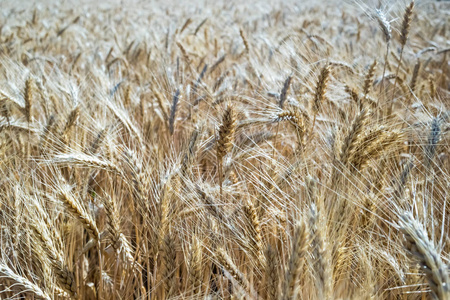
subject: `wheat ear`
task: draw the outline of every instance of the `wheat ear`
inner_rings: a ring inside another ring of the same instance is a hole
[[[357,104],[359,110],[361,111],[363,108],[363,106],[360,98],[356,89],[351,87],[347,85],[345,87],[346,94],[347,93],[355,104]]]
[[[386,68],[388,63],[388,56],[389,52],[390,42],[392,36],[391,32],[391,28],[390,24],[387,20],[387,18],[385,12],[380,9],[376,9],[376,13],[375,16],[382,31],[386,44],[386,51],[384,59],[384,63],[382,76],[380,88],[380,92],[383,92]]]
[[[80,106],[76,106],[70,113],[68,117],[67,121],[63,130],[63,131],[62,135],[65,141],[67,142],[69,138],[69,134],[71,130],[74,126],[79,118],[80,112]]]
[[[425,161],[424,162],[427,169],[429,169],[436,153],[436,149],[442,133],[441,126],[441,119],[437,117],[436,117],[432,119],[430,131],[428,137],[428,142],[424,150],[425,157]]]
[[[306,253],[309,237],[307,229],[305,223],[300,223],[295,226],[290,257],[289,258],[288,268],[287,268],[285,277],[282,300],[295,299],[296,291],[296,282],[301,271],[302,259]]]
[[[69,213],[80,222],[89,234],[94,240],[98,241],[100,237],[99,231],[93,219],[85,210],[78,201],[74,198],[65,190],[61,190],[59,196],[60,199],[66,208]]]
[[[314,116],[311,131],[312,134],[314,128],[317,115],[319,112],[321,104],[323,101],[325,96],[326,88],[327,88],[330,74],[330,64],[326,64],[322,69],[317,82],[314,95],[312,111]]]
[[[23,293],[27,293],[31,294],[38,299],[50,300],[51,298],[47,293],[43,291],[40,287],[32,282],[28,279],[18,274],[6,265],[0,262],[0,276],[3,278],[15,283],[12,285],[22,290],[16,296]],[[3,292],[7,290],[2,290]]]
[[[248,226],[250,235],[249,237],[253,256],[256,261],[260,264],[264,259],[262,245],[261,228],[259,218],[256,210],[252,202],[248,200],[248,203],[243,207],[244,213],[248,222]]]
[[[309,226],[311,234],[311,240],[312,256],[314,260],[313,263],[317,288],[317,293],[318,299],[329,299],[331,295],[330,294],[330,284],[332,280],[330,275],[331,271],[329,267],[330,261],[328,254],[327,248],[325,242],[325,237],[321,227],[322,225],[319,219],[319,216],[316,205],[312,204],[309,211]]]
[[[417,80],[418,78],[421,65],[421,63],[418,59],[414,67],[412,76],[410,82],[410,89],[413,94],[414,92],[417,84]]]
[[[237,283],[247,291],[250,291],[250,284],[242,273],[232,261],[228,254],[227,253],[223,248],[217,248],[215,252],[215,255],[219,263],[233,278]]]
[[[40,246],[44,251],[50,262],[50,264],[56,275],[57,281],[61,288],[68,293],[73,296],[76,294],[76,286],[73,273],[69,271],[64,261],[62,255],[58,251],[48,233],[46,226],[42,226],[42,224],[32,222],[30,225],[38,242]]]
[[[450,282],[448,274],[448,269],[447,265],[443,263],[437,250],[432,241],[430,241],[422,225],[413,218],[411,214],[407,213],[401,216],[400,229],[403,233],[405,237],[405,247],[412,258],[414,258],[420,265],[425,275],[431,289],[432,294],[435,299],[450,299],[450,291],[449,286]]]
[[[279,104],[281,109],[283,109],[284,103],[286,101],[287,97],[287,93],[289,89],[292,80],[292,76],[288,76],[284,83],[283,87],[280,94],[280,99]]]
[[[343,165],[347,165],[350,157],[353,150],[356,146],[357,141],[362,132],[367,118],[369,114],[367,111],[363,110],[356,117],[352,123],[351,127],[349,132],[345,138],[340,151],[339,157],[340,161]]]
[[[275,247],[274,247],[269,244],[266,249],[265,254],[265,269],[264,267],[265,287],[264,285],[266,298],[265,299],[269,300],[274,299],[278,299],[279,291],[279,279],[278,273],[279,273],[278,269],[279,261],[278,254]]]
[[[248,54],[250,49],[249,46],[248,40],[247,40],[245,35],[242,29],[240,29],[240,35],[242,40],[244,44],[245,49],[245,53]]]
[[[222,198],[223,171],[222,169],[223,163],[223,157],[231,151],[233,144],[234,136],[236,128],[236,119],[233,106],[232,105],[228,105],[222,117],[222,123],[219,129],[219,134],[217,142],[217,164],[219,176],[220,194]]]
[[[365,98],[369,93],[374,80],[375,71],[376,71],[377,62],[375,59],[374,61],[369,68],[369,69],[365,77],[363,88],[363,94]]]
[[[164,236],[163,242],[163,256],[162,254],[163,262],[163,283],[165,295],[165,299],[169,299],[171,295],[176,291],[176,279],[175,275],[177,267],[176,263],[176,259],[175,242],[173,237],[169,233]]]
[[[395,74],[397,78],[402,59],[403,57],[404,48],[406,44],[409,32],[413,12],[414,4],[414,0],[406,7],[405,12],[403,18],[400,39],[401,48],[400,52],[400,56]],[[394,98],[394,96],[397,80],[395,80],[394,85],[393,91],[392,98]],[[392,111],[392,103],[390,106],[390,111]]]
[[[402,48],[401,52],[402,52],[408,38],[411,23],[414,6],[415,5],[414,0],[410,2],[410,3],[406,8],[404,14],[402,24],[402,28],[400,37],[400,41]]]
[[[123,252],[128,263],[133,264],[134,262],[133,253],[131,248],[129,244],[121,230],[119,212],[116,204],[114,200],[110,197],[105,197],[107,198],[103,201],[106,215],[106,219],[108,227],[109,232],[111,237],[111,244],[116,253]]]
[[[290,110],[285,110],[278,114],[274,120],[274,122],[289,121],[295,131],[300,149],[303,149],[305,145],[306,133],[307,129],[306,128],[309,120],[306,114],[303,114],[299,111],[295,109],[288,109]],[[274,143],[276,143],[276,139],[275,141]],[[278,128],[277,131],[278,133]]]
[[[193,235],[192,242],[190,246],[189,261],[188,270],[189,276],[189,280],[192,287],[192,293],[194,296],[201,292],[203,274],[202,273],[202,246],[197,236]]]

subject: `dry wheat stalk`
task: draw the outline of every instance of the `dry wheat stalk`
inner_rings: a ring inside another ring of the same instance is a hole
[[[217,143],[217,157],[219,162],[221,162],[223,158],[226,154],[230,152],[233,145],[233,141],[234,135],[236,128],[236,119],[233,106],[232,105],[228,105],[222,117],[222,123],[219,128],[218,138]]]
[[[380,9],[376,9],[375,14],[375,16],[380,28],[383,33],[384,38],[387,44],[388,43],[389,43],[392,36],[392,32],[390,23],[387,19],[386,13],[382,10]]]
[[[380,28],[383,33],[383,36],[386,43],[386,51],[384,59],[384,63],[382,75],[381,79],[380,92],[383,92],[384,86],[385,74],[388,62],[388,56],[389,52],[390,42],[392,36],[390,23],[387,19],[386,13],[382,10],[380,9],[376,9],[375,13],[375,17],[378,22]]]
[[[163,97],[159,91],[153,87],[152,86],[152,90],[157,100],[159,106],[163,114],[164,120],[169,120],[169,117],[165,106],[164,103]]]
[[[10,118],[9,120],[5,120],[5,119],[0,120],[0,132],[4,129],[14,132],[20,133],[23,132],[33,134],[38,133],[38,129],[35,128],[25,124],[17,120]]]
[[[123,154],[125,162],[127,163],[130,170],[133,191],[134,197],[136,201],[138,206],[142,210],[141,212],[143,216],[146,216],[145,210],[148,209],[148,205],[145,199],[147,195],[147,189],[146,185],[145,174],[142,166],[135,152],[131,151],[124,151]]]
[[[196,191],[199,195],[201,200],[203,201],[211,215],[220,220],[221,220],[225,217],[224,213],[217,204],[215,204],[213,199],[204,192],[201,188],[197,186]]]
[[[425,157],[425,166],[429,169],[434,158],[436,151],[437,143],[439,142],[441,134],[441,125],[442,119],[437,117],[436,117],[432,119],[431,124],[430,132],[428,136],[428,142],[425,147],[424,151]]]
[[[226,55],[227,54],[225,54],[221,56],[212,66],[209,70],[208,72],[211,73],[213,73],[220,65],[221,64],[225,61]],[[215,90],[216,90],[216,88],[212,89]]]
[[[70,166],[68,165],[87,167],[92,168],[96,168],[102,170],[102,169],[119,175],[124,177],[122,170],[118,166],[111,162],[99,158],[95,156],[82,153],[69,153],[65,154],[60,154],[56,155],[52,158],[50,162],[61,165],[66,166]]]
[[[307,115],[295,109],[288,109],[290,110],[285,110],[278,114],[274,120],[274,122],[289,121],[295,131],[297,138],[298,144],[302,150],[305,146],[305,142],[307,129],[306,127],[308,123]]]
[[[100,151],[99,150],[104,142],[105,138],[106,139],[108,132],[108,128],[105,128],[101,130],[100,131],[97,135],[89,150],[89,152],[95,155],[96,154]]]

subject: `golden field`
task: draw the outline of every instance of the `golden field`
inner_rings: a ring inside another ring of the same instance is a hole
[[[2,1],[0,14],[0,299],[388,299],[450,299],[449,259],[450,167],[450,88],[449,41],[450,2],[441,1],[326,1],[202,1],[103,1],[60,2]]]

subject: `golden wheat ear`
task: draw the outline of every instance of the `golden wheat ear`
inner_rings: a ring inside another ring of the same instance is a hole
[[[60,199],[69,213],[82,224],[85,229],[94,240],[98,241],[100,238],[100,233],[94,220],[92,217],[84,208],[69,192],[64,189],[61,189],[59,196]]]
[[[134,265],[134,261],[133,252],[128,241],[126,239],[125,235],[122,233],[120,221],[119,210],[115,201],[111,197],[107,196],[103,202],[105,210],[106,216],[106,222],[108,226],[108,230],[111,237],[111,244],[117,255],[123,251],[126,262]]]
[[[162,246],[163,250],[162,251],[162,262],[163,262],[162,266],[163,272],[162,274],[164,291],[165,298],[168,299],[175,293],[177,292],[176,271],[177,270],[175,242],[174,237],[169,233],[164,236]]]
[[[269,244],[266,249],[264,254],[265,254],[264,279],[263,293],[262,293],[265,297],[265,299],[278,299],[279,295],[279,282],[280,284],[279,267],[280,263],[277,251],[275,247]]]
[[[224,270],[228,272],[231,276],[245,291],[250,293],[251,292],[251,288],[250,284],[247,279],[244,275],[238,268],[232,260],[227,252],[222,248],[217,248],[215,251],[215,256],[220,265],[224,268]]]
[[[400,37],[401,50],[400,51],[400,56],[395,74],[397,78],[400,66],[402,62],[404,50],[408,38],[413,12],[414,4],[414,0],[406,7],[405,12],[403,17],[402,26]],[[396,85],[397,83],[397,79],[394,84],[393,92],[392,94],[392,98],[394,98]],[[390,106],[388,115],[390,115],[392,111],[392,109],[393,101],[392,101]]]
[[[306,223],[300,223],[295,225],[290,254],[288,265],[285,276],[283,288],[283,300],[294,299],[296,298],[297,290],[298,289],[297,282],[299,276],[301,272],[301,268],[303,259],[307,252],[307,248],[309,241],[309,233],[306,227]]]
[[[217,141],[217,164],[219,176],[220,194],[222,198],[223,171],[223,159],[231,150],[233,146],[235,132],[236,130],[236,118],[233,105],[229,104],[226,109],[222,117],[222,123],[219,128],[219,131]]]
[[[26,80],[25,87],[24,95],[25,103],[25,110],[24,110],[27,123],[30,123],[32,118],[31,111],[32,106],[34,98],[35,83],[32,77],[30,77]]]
[[[13,283],[16,288],[20,289],[20,292],[17,293],[16,296],[23,294],[28,294],[33,295],[37,299],[43,299],[48,300],[52,299],[49,294],[43,291],[39,286],[32,282],[28,279],[20,275],[7,266],[6,264],[0,263],[0,276],[4,279],[8,280]]]
[[[370,113],[364,110],[356,116],[352,123],[351,127],[342,144],[339,155],[339,159],[343,166],[348,166],[349,160],[354,150],[366,124],[366,121]]]
[[[331,262],[325,236],[325,230],[323,230],[324,222],[321,222],[319,213],[315,204],[311,204],[309,211],[309,226],[311,237],[311,244],[313,264],[313,268],[315,275],[317,294],[318,299],[330,299],[331,295],[332,278],[330,266]]]
[[[430,287],[432,295],[436,299],[450,299],[450,282],[447,265],[443,263],[441,257],[436,248],[430,240],[422,225],[415,220],[409,213],[406,213],[401,216],[400,225],[400,229],[405,237],[405,247],[411,257],[419,263],[425,275]]]
[[[316,84],[314,95],[312,106],[312,110],[314,118],[313,117],[313,122],[312,127],[310,131],[312,133],[314,129],[316,118],[318,113],[319,113],[321,105],[325,97],[326,90],[327,88],[331,70],[330,64],[328,62],[322,69],[319,76],[318,80]]]
[[[370,66],[366,74],[363,87],[363,94],[365,98],[370,92],[371,88],[373,84],[376,69],[377,63],[377,62],[375,59],[374,61]]]
[[[391,25],[387,18],[387,15],[385,11],[381,9],[376,9],[375,12],[375,19],[376,19],[383,34],[384,39],[386,43],[386,52],[384,58],[384,63],[380,87],[380,93],[382,93],[383,99],[384,102],[384,84],[387,66],[388,64],[388,58],[390,46],[390,42],[392,37],[392,32]]]
[[[252,253],[253,257],[257,263],[257,265],[264,265],[264,259],[262,245],[261,227],[258,214],[256,209],[251,201],[248,202],[243,208],[246,218],[250,235],[249,240],[251,245]]]
[[[203,266],[202,259],[203,254],[202,247],[203,247],[198,237],[195,235],[193,235],[189,250],[189,257],[188,268],[189,280],[192,287],[192,295],[197,296],[202,291],[203,275],[202,264]]]
[[[245,53],[248,54],[250,49],[248,41],[242,29],[241,28],[239,32],[245,48]]]

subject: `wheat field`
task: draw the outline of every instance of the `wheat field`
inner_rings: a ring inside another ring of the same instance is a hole
[[[282,1],[102,1],[42,1],[7,1],[0,2],[0,299],[318,299],[450,299],[449,259],[450,243],[450,93],[449,36],[450,2],[440,1]]]

